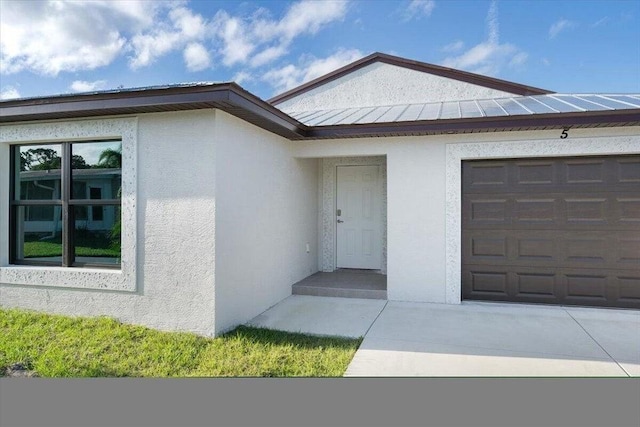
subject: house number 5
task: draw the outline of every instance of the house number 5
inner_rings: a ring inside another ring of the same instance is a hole
[[[561,134],[560,138],[562,139],[566,139],[568,136],[568,129],[564,129]]]

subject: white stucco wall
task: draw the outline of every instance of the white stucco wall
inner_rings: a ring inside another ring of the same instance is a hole
[[[303,141],[296,145],[295,157],[304,158],[371,156],[387,156],[387,291],[389,300],[434,302],[455,304],[460,302],[460,193],[460,163],[465,159],[501,158],[617,154],[640,154],[640,127],[579,129],[570,130],[568,139],[560,139],[560,130],[450,135],[435,136]]]
[[[217,172],[216,253],[216,330],[220,332],[252,318],[291,294],[291,285],[318,270],[318,202],[317,198],[318,178],[318,162],[313,159],[297,159],[292,155],[297,143],[270,133],[223,112],[216,114],[216,168]]]
[[[276,105],[276,107],[287,113],[325,109],[394,105],[399,104],[494,98],[513,96],[510,93],[406,68],[379,62],[367,66]]]
[[[0,305],[4,307],[17,307],[71,315],[108,315],[129,323],[146,325],[157,329],[190,331],[205,335],[214,334],[215,306],[215,223],[216,153],[214,141],[215,125],[215,111],[205,110],[194,112],[145,114],[138,117],[134,135],[137,151],[137,176],[135,216],[137,223],[137,264],[134,288],[121,291],[117,290],[79,289],[73,281],[67,284],[73,288],[54,286],[43,280],[36,284],[15,284],[0,283]],[[7,216],[8,188],[8,143],[0,143],[0,258],[0,264],[5,267],[8,262]],[[42,132],[59,135],[59,129],[72,122],[39,123]],[[68,136],[74,139],[83,139],[82,133]],[[124,255],[127,248],[123,249],[123,264],[130,262]]]

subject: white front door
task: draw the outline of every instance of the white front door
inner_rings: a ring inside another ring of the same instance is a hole
[[[336,206],[337,234],[337,268],[381,269],[382,260],[382,188],[381,167],[376,165],[370,166],[337,166],[337,202]]]

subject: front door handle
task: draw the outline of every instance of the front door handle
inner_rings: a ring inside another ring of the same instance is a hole
[[[345,221],[338,219],[337,218],[337,223],[342,223]]]

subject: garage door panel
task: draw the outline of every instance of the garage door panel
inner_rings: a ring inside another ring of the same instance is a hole
[[[617,238],[616,252],[616,261],[621,267],[627,265],[631,268],[638,268],[640,265],[640,236],[629,235],[625,235]]]
[[[485,226],[506,225],[510,222],[509,217],[511,216],[509,203],[507,199],[488,196],[489,197],[479,197],[465,200],[465,209],[468,214],[464,221],[468,224],[481,227]]]
[[[616,181],[621,184],[625,184],[629,185],[640,184],[640,159],[636,158],[624,158],[616,160],[615,177]]]
[[[525,267],[484,266],[466,265],[463,269],[463,298],[473,300],[512,301],[514,302],[617,307],[630,308],[638,308],[640,303],[640,274],[627,273],[629,274],[613,274],[609,271],[594,269],[571,269],[564,268],[550,269]]]
[[[640,308],[640,156],[601,156],[578,158],[498,160],[463,162],[462,229],[462,258],[463,298],[511,301]]]
[[[563,292],[562,286],[559,281],[557,272],[553,269],[534,268],[528,267],[480,266],[465,266],[463,278],[463,298],[477,300],[511,301],[537,303],[535,302],[554,303]]]
[[[633,226],[640,226],[640,197],[617,197],[614,202],[614,209],[616,212],[618,221],[623,224],[627,224]]]
[[[609,246],[612,239],[607,233],[585,232],[579,232],[567,233],[565,232],[555,238],[560,248],[563,255],[561,260],[563,265],[579,267],[580,266],[589,268],[595,266],[606,267],[610,262],[609,258],[614,256],[611,251]]]
[[[471,244],[469,248],[471,258],[477,258],[484,259],[488,257],[491,258],[496,259],[500,262],[503,263],[508,261],[507,246],[506,236],[487,235],[474,237],[470,241]]]
[[[552,232],[535,233],[529,232],[525,232],[520,234],[516,234],[512,236],[514,251],[512,261],[519,262],[529,265],[532,263],[553,263],[557,262],[558,254],[555,236]]]
[[[601,303],[606,302],[607,292],[608,277],[606,273],[601,271],[595,272],[580,271],[570,272],[565,271],[561,273],[565,281],[567,299],[583,298],[596,299],[601,300]]]
[[[565,194],[554,192],[555,193],[537,194],[503,193],[501,197],[488,193],[468,195],[463,196],[463,228],[468,229],[495,229],[498,224],[500,229],[511,230],[524,228],[577,230],[597,226],[599,230],[637,230],[640,226],[640,198],[636,193],[632,196],[628,193],[577,193]]]
[[[616,276],[614,280],[615,282],[614,286],[618,291],[617,299],[622,302],[625,302],[631,304],[636,304],[640,303],[640,274],[636,277],[622,275],[624,276]]]
[[[501,161],[495,162],[486,161],[481,164],[475,164],[469,166],[463,179],[463,185],[473,191],[478,191],[480,192],[489,191],[493,192],[501,190],[505,192],[508,181],[507,177],[508,165]]]
[[[558,178],[557,163],[552,161],[544,160],[525,160],[516,162],[512,167],[513,173],[512,183],[514,183],[516,187],[527,187],[529,188],[539,186],[556,186],[558,182]]]
[[[560,265],[569,268],[602,268],[637,271],[640,265],[640,232],[614,231],[616,232],[583,230],[571,231],[561,230],[470,230],[465,232],[462,249],[465,265],[500,265],[516,267],[555,267]]]
[[[607,212],[610,211],[607,197],[573,197],[564,199],[566,216],[566,221],[568,224],[583,225],[587,224],[594,225],[608,225]]]
[[[500,271],[489,269],[485,269],[486,271],[471,269],[469,271],[469,282],[470,292],[475,295],[478,294],[486,294],[488,293],[496,295],[500,295],[507,297],[508,271]]]
[[[556,280],[556,274],[552,273],[538,273],[540,272],[530,273],[521,272],[516,274],[516,296],[526,298],[538,298],[543,297],[547,299],[555,299],[558,292]]]
[[[584,159],[576,159],[572,160],[558,161],[562,166],[564,174],[564,183],[571,185],[572,184],[587,184],[591,185],[596,184],[606,184],[607,181],[605,165],[605,160],[601,158],[593,159],[586,158]]]
[[[546,198],[542,197],[534,198],[523,198],[515,197],[513,201],[513,209],[512,216],[514,225],[523,224],[529,224],[533,223],[537,225],[548,226],[558,225],[558,218],[557,211],[558,199],[554,198]]]
[[[592,193],[593,192],[637,192],[637,186],[640,182],[640,162],[636,156],[623,156],[611,158],[597,157],[547,159],[536,159],[498,160],[476,162],[466,162],[463,183],[467,194],[490,192],[494,194],[514,192],[527,193],[543,193],[551,191]]]

